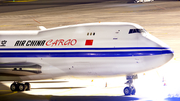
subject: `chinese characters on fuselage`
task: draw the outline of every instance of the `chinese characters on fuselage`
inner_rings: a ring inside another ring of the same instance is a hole
[[[0,44],[0,46],[6,46],[7,41],[6,40],[2,40]]]

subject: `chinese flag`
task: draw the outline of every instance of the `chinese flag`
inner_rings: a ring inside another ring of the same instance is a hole
[[[92,45],[93,44],[93,40],[86,40],[85,46],[86,45]]]

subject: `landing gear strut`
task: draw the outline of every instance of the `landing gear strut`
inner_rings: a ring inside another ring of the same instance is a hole
[[[131,76],[126,76],[127,81],[128,80],[125,84],[129,85],[128,86],[124,88],[124,94],[127,95],[135,95],[136,91],[136,90],[133,85],[132,82],[133,84],[133,79],[137,79],[137,75],[129,75]]]
[[[17,81],[19,82],[14,81],[11,85],[10,87],[11,91],[27,91],[31,89],[30,83],[26,82],[25,83],[21,82]]]

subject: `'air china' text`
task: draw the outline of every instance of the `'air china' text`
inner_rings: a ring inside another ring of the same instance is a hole
[[[57,39],[55,40],[52,39],[48,40],[17,40],[14,45],[15,46],[51,46],[49,47],[58,46],[73,46],[77,44],[77,40],[75,39],[70,39],[66,40],[62,39]]]

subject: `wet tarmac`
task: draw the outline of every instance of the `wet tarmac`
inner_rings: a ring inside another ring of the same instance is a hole
[[[31,91],[21,92],[11,92],[11,91],[7,85],[8,85],[12,82],[3,81],[5,82],[0,83],[0,97],[1,101],[22,101],[26,100],[35,101],[60,101],[58,100],[65,101],[103,101],[129,101],[179,101],[180,97],[179,95],[171,95],[167,93],[169,95],[163,95],[162,97],[162,92],[166,91],[164,90],[157,90],[156,92],[148,91],[152,93],[151,95],[143,94],[142,93],[140,89],[136,95],[130,96],[125,96],[121,93],[123,88],[123,86],[117,86],[111,87],[113,86],[106,87],[102,87],[102,85],[97,86],[97,84],[94,84],[93,86],[92,82],[87,82],[86,80],[81,82],[78,80],[75,81],[65,82],[46,82],[48,81],[41,82],[31,83],[32,87]],[[82,87],[78,86],[78,84],[73,83],[78,81]],[[63,87],[59,87],[63,85],[62,83],[63,83],[67,86]],[[143,93],[148,93],[146,92],[145,92]],[[51,83],[50,85],[48,84]],[[44,87],[41,86],[43,85]],[[83,83],[83,87],[82,85]]]

